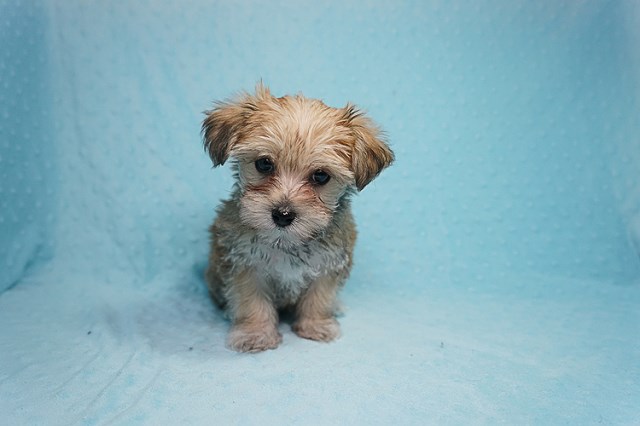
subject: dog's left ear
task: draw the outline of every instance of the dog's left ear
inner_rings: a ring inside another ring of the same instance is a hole
[[[355,141],[352,153],[352,169],[354,173],[357,191],[360,191],[374,179],[382,170],[390,165],[394,159],[394,154],[385,142],[382,132],[372,120],[365,116],[363,112],[359,110],[353,105],[347,105],[344,109],[344,122],[346,126],[350,128],[355,138]]]

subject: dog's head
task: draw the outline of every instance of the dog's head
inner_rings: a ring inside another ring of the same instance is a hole
[[[243,223],[255,229],[259,234],[273,242],[287,242],[293,244],[306,241],[320,234],[329,224],[334,214],[346,197],[355,190],[360,191],[394,160],[393,153],[383,140],[379,128],[352,104],[342,108],[329,108],[323,102],[298,95],[277,98],[271,95],[268,89],[259,84],[254,95],[244,94],[234,101],[218,103],[213,111],[208,111],[202,129],[205,147],[215,166],[222,165],[230,158],[234,160],[240,191],[240,218]]]

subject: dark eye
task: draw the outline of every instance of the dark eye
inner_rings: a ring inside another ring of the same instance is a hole
[[[312,174],[311,179],[313,182],[319,185],[324,185],[329,182],[331,176],[327,173],[321,170],[317,170]]]
[[[255,161],[255,166],[257,170],[258,171],[265,174],[273,172],[273,171],[275,167],[273,163],[269,158],[264,157]]]

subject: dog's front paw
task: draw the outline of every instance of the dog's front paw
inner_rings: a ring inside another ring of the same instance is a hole
[[[339,337],[340,335],[340,327],[338,322],[333,318],[329,318],[327,319],[302,319],[297,321],[292,327],[293,331],[300,337],[317,341],[329,342]]]
[[[282,337],[277,328],[271,325],[265,326],[259,326],[236,325],[231,330],[228,336],[227,345],[229,348],[238,352],[260,352],[269,349],[275,349],[282,341]]]

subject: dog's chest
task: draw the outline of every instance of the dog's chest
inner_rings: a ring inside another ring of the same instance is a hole
[[[245,253],[247,263],[251,264],[259,274],[263,274],[272,290],[277,300],[283,304],[294,303],[313,280],[319,277],[335,271],[339,271],[347,267],[349,263],[349,255],[344,248],[337,247],[331,248],[318,242],[313,242],[304,246],[289,248],[277,248],[270,245],[254,241],[248,247]]]

